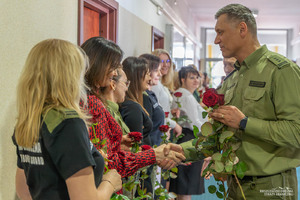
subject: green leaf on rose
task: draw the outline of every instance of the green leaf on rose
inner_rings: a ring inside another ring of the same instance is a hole
[[[232,147],[230,146],[231,147],[222,153],[222,157],[224,158],[228,157],[228,156],[232,151]]]
[[[215,166],[214,167],[216,171],[216,172],[220,173],[221,172],[224,170],[224,164],[220,161],[215,161]]]
[[[178,173],[178,169],[179,168],[175,167],[171,169],[171,172]]]
[[[198,127],[194,125],[193,126],[193,133],[196,139],[197,137],[198,139],[198,133],[200,132]]]
[[[172,172],[170,172],[170,178],[175,179],[177,178],[177,174],[176,174]]]
[[[223,199],[224,197],[224,196],[221,192],[217,191],[216,194],[219,199]]]
[[[219,187],[219,191],[221,192],[225,192],[225,188],[223,184],[220,184]]]
[[[213,128],[211,123],[207,122],[205,122],[201,127],[201,132],[203,136],[208,136],[212,134],[213,132]]]
[[[202,111],[202,117],[203,119],[206,118],[207,114],[208,116],[208,112],[204,111],[203,113]]]
[[[241,179],[244,177],[244,173],[248,170],[248,168],[245,162],[241,161],[242,162],[237,163],[236,168],[236,170],[235,170],[238,177]]]
[[[222,155],[223,154],[221,154],[218,152],[212,155],[212,159],[216,161],[221,161]]]
[[[229,139],[235,134],[231,131],[226,131],[222,133],[221,134],[219,140],[220,143],[222,143],[226,140],[224,139]]]
[[[212,185],[211,184],[208,188],[209,193],[213,194],[216,193],[217,189],[216,186]]]
[[[193,138],[192,145],[195,146],[196,146],[196,144],[198,140],[196,137],[194,140]]]
[[[233,168],[233,162],[229,161],[227,161],[225,165],[225,171],[228,172],[232,172]]]

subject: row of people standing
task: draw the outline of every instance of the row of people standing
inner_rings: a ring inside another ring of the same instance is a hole
[[[103,38],[97,37],[88,40],[82,45],[82,49],[66,41],[56,39],[52,39],[40,42],[32,49],[28,57],[18,85],[18,118],[13,139],[17,148],[18,162],[16,177],[16,188],[18,196],[22,199],[109,199],[112,193],[121,190],[121,177],[126,177],[132,175],[140,168],[156,163],[165,168],[170,169],[185,159],[182,153],[172,152],[166,155],[163,151],[168,145],[160,145],[159,147],[136,153],[132,153],[121,149],[121,143],[126,147],[131,145],[131,140],[123,134],[122,128],[104,106],[105,99],[102,92],[107,90],[117,74],[115,69],[119,68],[123,53],[117,45]],[[103,176],[104,162],[103,157],[95,147],[99,150],[105,145],[102,141],[106,141],[108,164],[109,172]],[[88,132],[85,125],[89,126]],[[87,116],[85,112],[89,112]]]

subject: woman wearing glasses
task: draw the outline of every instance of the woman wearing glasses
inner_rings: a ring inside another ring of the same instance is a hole
[[[177,121],[172,120],[171,117],[171,113],[176,115],[176,117],[179,117],[179,109],[171,110],[171,106],[173,101],[173,96],[172,98],[171,92],[174,92],[174,88],[173,79],[174,74],[172,66],[172,62],[171,58],[169,54],[166,50],[162,49],[157,49],[151,54],[153,54],[159,57],[161,62],[161,71],[160,69],[162,76],[160,82],[156,85],[152,87],[152,91],[154,92],[158,99],[158,101],[165,113],[170,113],[166,118],[166,122],[173,130],[173,132],[174,136],[178,137],[182,132],[182,127],[175,122]]]
[[[121,143],[121,149],[126,151],[130,151],[131,143],[131,138],[129,138],[127,134],[130,132],[129,128],[123,120],[121,115],[119,111],[119,104],[123,103],[125,99],[126,91],[127,91],[130,84],[130,81],[128,80],[126,75],[122,68],[119,68],[115,71],[117,71],[117,75],[113,77],[113,79],[110,84],[110,85],[103,89],[103,95],[105,99],[104,103],[107,109],[114,118],[118,123],[122,129],[123,135]]]
[[[89,129],[89,135],[95,146],[100,149],[106,146],[107,148],[107,158],[112,161],[108,163],[108,168],[115,169],[120,173],[122,177],[127,177],[132,175],[140,168],[157,163],[164,162],[165,157],[163,153],[164,146],[159,147],[141,152],[133,153],[121,150],[121,141],[123,133],[121,127],[108,111],[103,104],[105,100],[103,93],[106,87],[109,87],[115,75],[117,77],[116,69],[118,69],[123,56],[123,53],[119,46],[112,42],[101,37],[94,37],[87,40],[82,46],[83,49],[89,58],[90,66],[85,75],[85,79],[90,89],[87,100],[88,102],[88,110],[92,116],[92,125]],[[178,158],[185,159],[178,153],[173,152],[167,156],[172,162],[168,164],[167,168],[171,167],[180,162]],[[106,141],[105,145],[100,141]]]

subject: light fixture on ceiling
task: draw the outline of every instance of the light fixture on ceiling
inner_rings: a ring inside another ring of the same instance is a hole
[[[158,15],[162,15],[162,7],[158,6],[157,7],[157,13]]]
[[[174,5],[177,5],[177,0],[174,0]]]
[[[254,17],[256,18],[258,16],[258,12],[260,12],[256,9],[253,9],[251,10]]]
[[[156,6],[157,10],[156,9],[157,15],[162,15],[163,11],[163,7],[155,0],[150,0],[150,2],[154,4]]]

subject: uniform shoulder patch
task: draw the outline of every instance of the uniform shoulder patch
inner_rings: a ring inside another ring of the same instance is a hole
[[[279,55],[275,55],[277,54],[268,56],[268,59],[280,69],[289,64],[289,63],[288,59]]]
[[[43,113],[44,124],[45,123],[50,133],[54,132],[53,131],[63,120],[73,118],[79,118],[79,117],[78,113],[74,110],[70,109],[63,108],[65,109],[56,110],[58,109],[52,109],[47,112],[45,116]]]

